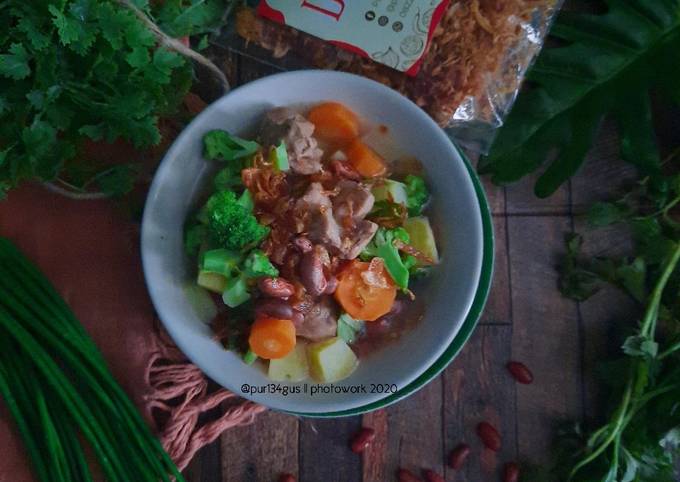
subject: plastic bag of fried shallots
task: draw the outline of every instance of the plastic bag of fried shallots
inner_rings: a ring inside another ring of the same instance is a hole
[[[251,0],[235,11],[235,20],[216,42],[281,69],[320,68],[347,71],[377,80],[403,93],[426,111],[462,146],[483,153],[490,147],[494,134],[511,108],[527,69],[541,47],[551,21],[559,7],[560,0],[367,0],[351,2],[347,0]]]

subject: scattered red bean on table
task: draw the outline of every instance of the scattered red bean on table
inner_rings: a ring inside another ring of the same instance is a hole
[[[444,477],[433,471],[428,469],[424,469],[422,472],[424,478],[426,482],[446,482],[444,478]]]
[[[399,468],[397,472],[397,476],[398,482],[423,482],[422,480],[410,471],[406,469]]]
[[[499,433],[496,428],[487,422],[480,422],[477,426],[477,433],[479,437],[485,446],[487,448],[495,452],[499,451],[501,446],[501,437]]]
[[[519,478],[519,468],[517,464],[513,462],[505,463],[503,474],[503,482],[518,482]]]
[[[532,373],[526,365],[520,362],[516,361],[509,361],[506,366],[508,370],[517,382],[523,384],[531,384],[534,378]]]
[[[465,463],[470,453],[470,446],[464,443],[461,443],[454,448],[449,455],[449,459],[448,463],[451,468],[455,470],[459,470]]]
[[[374,440],[375,436],[375,431],[371,428],[364,427],[355,434],[351,441],[350,446],[351,450],[355,453],[362,453],[370,444]]]

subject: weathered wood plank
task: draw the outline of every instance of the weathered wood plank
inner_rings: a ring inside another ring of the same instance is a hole
[[[582,411],[581,364],[578,315],[576,303],[562,297],[557,288],[557,272],[555,268],[562,250],[564,233],[571,231],[570,219],[566,218],[542,217],[509,217],[508,224],[510,246],[513,326],[512,341],[512,358],[523,362],[533,369],[535,380],[532,385],[517,385],[517,432],[519,456],[532,463],[544,466],[549,463],[551,442],[555,422],[567,418],[579,419]]]
[[[546,215],[565,216],[570,213],[570,207],[569,188],[568,183],[563,184],[552,196],[544,199],[538,198],[534,193],[534,185],[540,173],[534,173],[506,188],[506,212],[510,215],[528,215],[537,214]]]
[[[300,439],[299,472],[301,481],[347,482],[348,481],[361,481],[361,457],[349,450],[349,442],[351,438],[361,426],[361,416],[334,419],[300,419]]]
[[[222,482],[247,482],[276,481],[281,473],[290,473],[297,476],[298,456],[298,419],[290,415],[270,411],[259,414],[253,424],[241,427],[235,427],[225,432],[221,438]]]
[[[507,221],[505,217],[493,217],[495,240],[495,260],[492,284],[488,299],[480,321],[481,325],[488,324],[511,324],[511,307],[510,290],[509,267],[507,231]]]
[[[243,56],[239,56],[239,67],[238,84],[240,85],[265,76],[280,72],[281,70],[269,64],[264,63],[252,58]]]
[[[183,472],[183,475],[186,481],[187,482],[201,482],[201,472],[202,460],[203,456],[202,451],[199,451],[187,467]]]
[[[457,359],[447,368],[444,374],[443,400],[445,461],[453,449],[460,443],[467,443],[471,448],[471,453],[465,466],[458,472],[446,467],[446,478],[451,481],[470,482],[497,480],[503,463],[515,459],[517,454],[516,438],[515,382],[509,375],[505,366],[511,355],[510,341],[512,334],[512,326],[479,326]],[[476,425],[482,421],[486,421],[496,427],[502,438],[501,452],[494,453],[485,448],[476,434]]]
[[[219,439],[213,443],[206,446],[201,450],[201,460],[202,464],[201,471],[201,477],[199,480],[202,482],[222,482],[223,478],[221,476],[222,472],[221,455],[221,445]]]
[[[488,176],[481,177],[482,184],[484,188],[491,213],[495,216],[501,216],[505,214],[506,210],[506,187],[493,184]]]
[[[491,180],[489,176],[484,176],[480,178],[486,195],[490,210],[493,215],[499,216],[505,214],[506,206],[506,196],[505,187],[494,184]],[[464,151],[473,166],[477,166],[480,155],[474,152]]]
[[[212,44],[202,53],[208,58],[219,68],[224,72],[231,87],[233,88],[238,85],[238,75],[239,57],[233,52],[218,45]],[[224,95],[224,87],[218,79],[210,70],[195,63],[196,80],[192,86],[192,91],[198,94],[201,98],[207,102],[211,102]]]
[[[375,432],[375,438],[373,443],[366,449],[362,455],[363,482],[379,482],[390,479],[391,474],[387,473],[389,417],[386,409],[382,409],[367,414],[362,417],[362,426],[372,428]]]
[[[588,156],[587,163],[578,175],[572,179],[572,195],[575,231],[584,236],[584,254],[595,256],[605,255],[612,256],[621,256],[631,252],[632,245],[629,232],[621,225],[595,229],[591,228],[582,214],[596,201],[605,201],[617,195],[624,186],[633,183],[637,176],[634,167],[620,160],[620,142],[614,121],[608,120],[603,123],[598,140]],[[584,404],[583,408],[584,416],[591,417],[601,409],[606,394],[596,374],[597,367],[603,360],[614,357],[620,352],[621,336],[620,328],[622,323],[633,323],[639,310],[634,301],[617,289],[605,286],[601,291],[588,300],[579,304],[579,312],[582,329],[582,340]]]
[[[379,412],[364,415],[363,426],[374,428],[377,432],[376,441],[363,456],[363,478],[363,482],[382,482],[395,480],[395,474],[398,468],[407,468],[418,475],[424,467],[443,474],[442,405],[442,379],[438,377],[420,390],[406,399]]]
[[[602,126],[596,143],[586,157],[586,161],[582,169],[571,181],[573,213],[579,215],[585,212],[592,203],[606,200],[617,194],[623,186],[631,183],[637,176],[635,168],[620,159],[620,141],[613,121],[606,120]]]

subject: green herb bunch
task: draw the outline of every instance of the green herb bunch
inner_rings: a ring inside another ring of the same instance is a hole
[[[34,477],[41,482],[91,482],[95,480],[138,482],[183,482],[183,477],[140,413],[109,371],[107,364],[94,342],[49,281],[8,239],[0,237],[0,371],[0,397],[11,415],[31,462]],[[99,470],[91,470],[90,462],[96,460]]]
[[[491,175],[496,183],[513,182],[547,165],[535,186],[535,193],[541,197],[549,196],[580,168],[605,115],[613,116],[619,126],[622,158],[638,167],[643,175],[660,173],[660,161],[650,109],[650,90],[661,94],[665,102],[680,105],[680,0],[607,0],[590,2],[590,8],[604,7],[605,12],[600,14],[562,12],[550,32],[557,45],[544,48],[527,77],[527,88],[518,99],[488,156],[480,160],[480,171]]]
[[[114,195],[130,187],[130,183],[120,178],[130,171],[126,166],[105,172],[117,182],[103,182],[101,165],[88,180],[74,174],[83,166],[73,160],[78,158],[81,144],[86,139],[112,141],[121,138],[132,142],[137,147],[149,146],[160,142],[158,118],[174,111],[191,85],[191,64],[181,55],[160,46],[156,36],[132,9],[142,12],[167,35],[177,37],[204,32],[217,25],[226,8],[227,0],[169,0],[150,6],[147,0],[122,1],[104,0],[0,0],[0,97],[0,196],[26,179],[48,181],[60,178],[69,179],[69,170],[73,171],[72,182],[80,186],[91,185],[92,178]]]
[[[674,461],[680,456],[680,224],[676,208],[680,202],[680,173],[646,177],[621,197],[611,202],[597,203],[587,212],[590,223],[594,228],[623,222],[630,230],[634,240],[634,250],[629,257],[586,257],[581,253],[582,237],[573,234],[567,238],[568,252],[562,267],[560,286],[563,295],[582,301],[593,295],[603,283],[612,284],[622,289],[640,304],[642,315],[640,324],[630,323],[628,336],[622,340],[622,356],[618,359],[604,363],[601,370],[611,397],[611,408],[603,424],[588,431],[577,425],[560,432],[557,442],[558,463],[552,475],[543,480],[570,480],[582,482],[630,482],[634,481],[672,482],[676,480]]]

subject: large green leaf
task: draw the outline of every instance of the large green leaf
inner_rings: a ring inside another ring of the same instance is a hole
[[[561,46],[545,48],[528,74],[530,85],[519,97],[489,154],[480,160],[480,171],[491,175],[494,182],[502,184],[515,181],[548,164],[535,186],[535,193],[541,197],[549,196],[581,166],[604,115],[612,114],[620,128],[622,158],[636,165],[643,173],[655,173],[660,163],[653,129],[649,101],[649,88],[660,87],[676,102],[680,101],[680,0],[607,0],[607,12],[597,15],[566,12],[559,16],[551,32],[552,36],[560,40]]]

